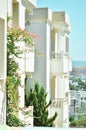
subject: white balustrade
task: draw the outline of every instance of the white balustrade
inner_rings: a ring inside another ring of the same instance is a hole
[[[53,52],[51,55],[51,75],[54,76],[59,75],[57,74],[69,73],[69,58],[68,54],[61,53],[63,52],[57,53]]]
[[[19,110],[19,119],[21,120],[22,118],[23,123],[24,123],[29,126],[33,126],[33,106],[28,106],[27,108],[23,108]]]

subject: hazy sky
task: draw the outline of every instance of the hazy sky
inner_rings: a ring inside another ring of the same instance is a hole
[[[37,7],[48,7],[53,11],[65,11],[69,14],[70,18],[71,27],[70,40],[70,55],[73,61],[74,60],[86,60],[86,0],[37,0]]]

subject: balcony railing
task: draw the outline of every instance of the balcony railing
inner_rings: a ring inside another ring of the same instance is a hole
[[[19,119],[23,121],[23,123],[25,123],[27,125],[33,126],[33,106],[29,106],[28,108],[23,108],[19,110]]]
[[[51,106],[51,107],[58,108],[62,108],[63,101],[60,99],[55,99],[57,100],[53,100]]]
[[[51,108],[62,108],[65,102],[68,102],[68,98],[60,99],[59,97],[58,99],[52,100]]]
[[[71,66],[71,61],[68,54],[67,53],[59,52],[52,52],[51,55],[51,75],[54,75],[55,76],[62,73],[69,73],[70,69],[71,71],[72,64]]]
[[[68,111],[67,109],[64,113],[64,108],[67,108],[67,105],[66,107],[68,100],[67,98],[64,99],[56,99],[52,101],[52,104],[50,108],[50,116],[54,115],[55,111],[56,113],[57,111],[58,115],[54,123],[56,125],[54,126],[61,127],[65,125],[67,124],[65,123],[64,122],[68,120],[68,117],[63,115],[68,115]]]
[[[15,58],[16,62],[18,62],[20,70],[23,72],[28,73],[34,72],[34,47],[32,47],[26,46],[24,42],[23,41],[21,42],[15,43],[15,45],[19,47],[21,51],[24,51],[22,52],[24,53],[20,54],[20,58],[16,58],[16,60]]]

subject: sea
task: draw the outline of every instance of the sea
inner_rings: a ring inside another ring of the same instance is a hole
[[[86,65],[86,61],[72,61],[72,67],[79,67],[83,66],[84,68]]]

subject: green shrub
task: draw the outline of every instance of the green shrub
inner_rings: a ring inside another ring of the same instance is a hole
[[[53,122],[54,122],[57,116],[57,113],[56,113],[51,117],[49,119],[49,115],[48,108],[51,104],[51,99],[48,104],[46,101],[47,96],[47,92],[46,94],[44,87],[42,86],[37,82],[36,82],[33,90],[32,87],[28,93],[27,92],[26,99],[26,106],[32,106],[30,105],[34,106],[33,112],[34,122],[34,126],[45,126],[49,127],[53,126]]]
[[[76,117],[72,116],[68,118],[70,119],[69,120],[70,122],[74,121],[74,118]]]
[[[70,123],[70,127],[76,127],[74,126],[79,127],[86,127],[86,116],[82,116],[84,117],[80,117],[79,119],[75,120]]]
[[[80,118],[77,120],[77,126],[82,127],[86,127],[86,116],[84,116]]]
[[[13,126],[18,127],[23,126],[21,127],[25,126],[24,122],[23,124],[22,121],[18,119],[15,115],[11,114],[10,113],[7,117],[7,126],[8,124],[11,128]]]
[[[77,126],[77,125],[76,121],[72,121],[70,124],[70,127],[73,127]]]

